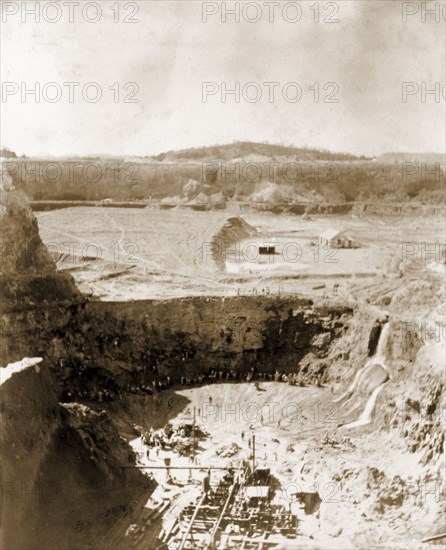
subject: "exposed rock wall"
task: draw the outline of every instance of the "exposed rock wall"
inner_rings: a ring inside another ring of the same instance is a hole
[[[54,436],[61,425],[61,416],[57,398],[58,390],[46,365],[36,365],[12,376],[0,386],[0,396],[2,413],[1,446],[2,459],[1,464],[2,490],[2,521],[5,528],[5,536],[2,547],[12,548],[11,543],[25,521],[26,516],[31,512],[35,496],[33,492],[36,487],[41,463],[46,457]]]
[[[119,386],[169,376],[172,380],[207,372],[211,369],[234,370],[245,374],[251,369],[262,371],[301,372],[308,384],[328,375],[329,363],[328,359],[334,344],[346,331],[353,310],[343,307],[332,308],[314,307],[310,300],[263,298],[255,300],[244,298],[198,298],[132,302],[128,303],[89,302],[72,317],[69,331],[58,330],[46,335],[47,341],[45,346],[62,380],[70,380],[80,369],[95,370],[100,377],[112,377]]]
[[[43,303],[70,302],[81,299],[81,295],[77,289],[71,276],[57,271],[54,263],[41,240],[38,231],[37,221],[26,199],[22,193],[14,189],[6,174],[0,173],[0,305],[1,311],[19,307],[27,307]]]

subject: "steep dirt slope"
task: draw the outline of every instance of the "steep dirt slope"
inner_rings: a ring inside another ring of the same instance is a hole
[[[224,269],[228,251],[234,244],[257,234],[257,230],[240,217],[236,216],[227,219],[213,235],[211,243],[211,248],[214,261],[220,269]]]

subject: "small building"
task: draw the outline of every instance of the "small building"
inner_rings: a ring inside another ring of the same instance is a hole
[[[328,229],[319,236],[319,245],[328,248],[353,248],[353,240],[345,234],[345,232],[335,229]]]
[[[275,246],[267,245],[263,245],[265,246],[259,246],[259,254],[262,255],[274,255],[275,253]]]

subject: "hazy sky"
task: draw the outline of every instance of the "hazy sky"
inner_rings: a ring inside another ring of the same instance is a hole
[[[32,15],[23,18],[19,2],[3,2],[3,13],[20,9],[2,22],[2,143],[20,154],[37,155],[123,154],[128,155],[149,155],[172,149],[244,140],[278,143],[373,155],[388,151],[445,152],[445,99],[429,95],[422,100],[421,89],[445,85],[445,19],[432,16],[422,23],[421,3],[409,3],[420,11],[402,20],[402,2],[390,0],[319,2],[320,19],[339,19],[337,23],[315,22],[314,0],[297,2],[301,9],[300,21],[293,5],[283,14],[284,1],[274,8],[274,21],[265,2],[255,2],[242,13],[238,24],[231,15],[222,23],[222,2],[160,1],[122,2],[119,15],[116,11],[117,2],[101,1],[102,17],[95,24],[84,20],[81,9],[88,3],[80,0],[80,6],[62,6],[59,13],[45,2],[39,2],[40,22]],[[223,82],[231,90],[240,82],[240,103],[230,94],[223,104],[221,92]],[[293,103],[296,86],[287,87],[289,102],[281,95],[286,83],[297,82],[303,94],[300,100]],[[134,87],[123,88],[128,81],[138,84],[137,103],[122,102]],[[103,93],[97,103],[87,102],[82,95],[82,89],[93,100],[96,88],[83,86],[92,81]],[[21,92],[34,87],[40,82],[39,104],[31,94],[22,101]],[[244,89],[250,100],[260,91],[260,100],[254,104],[246,100],[241,90],[250,81],[258,84]],[[402,102],[402,82],[414,83],[406,102]],[[204,81],[217,93],[201,99]],[[73,104],[69,100],[69,89],[63,82],[76,82]],[[263,82],[275,82],[273,102],[269,102],[268,89]],[[335,83],[339,90],[331,97],[339,103],[322,102],[336,88],[326,83]],[[219,11],[203,23],[202,10]],[[97,14],[93,5],[85,14],[92,21]],[[310,87],[319,82],[319,102]],[[124,17],[140,20],[136,23],[123,23]],[[60,90],[60,101],[49,102]],[[120,91],[119,103],[114,103],[116,89]],[[245,20],[260,16],[258,23]],[[70,22],[70,9],[74,11],[74,22]],[[44,19],[61,18],[52,24]]]

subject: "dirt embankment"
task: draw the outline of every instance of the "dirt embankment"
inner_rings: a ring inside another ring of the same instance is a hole
[[[240,217],[236,216],[228,218],[220,228],[215,233],[212,238],[211,245],[211,250],[214,261],[220,269],[224,270],[225,266],[226,255],[228,251],[234,244],[243,240],[257,235],[257,230]]]
[[[285,213],[300,215],[308,214],[315,215],[344,215],[351,214],[357,216],[408,216],[445,216],[445,209],[444,205],[428,205],[417,203],[413,204],[407,203],[402,204],[396,203],[369,203],[360,201],[354,202],[343,202],[339,200],[330,202],[331,201],[322,199],[316,203],[308,202],[285,202],[282,200],[259,202],[241,200],[240,207],[242,211],[252,211],[269,212],[277,214]]]

